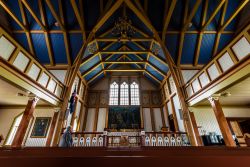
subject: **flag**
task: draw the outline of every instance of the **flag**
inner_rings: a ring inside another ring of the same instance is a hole
[[[77,95],[76,90],[76,85],[74,91],[71,96],[70,101],[69,109],[71,114],[74,112],[76,97],[76,93]]]

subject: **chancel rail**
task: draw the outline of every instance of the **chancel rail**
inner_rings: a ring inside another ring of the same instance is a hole
[[[73,143],[73,147],[159,147],[182,146],[190,146],[190,143],[186,132],[147,132],[143,131],[133,132],[109,132],[105,131],[103,132],[76,132],[72,133]]]

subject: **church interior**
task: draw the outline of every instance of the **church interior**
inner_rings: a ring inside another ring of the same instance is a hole
[[[248,165],[250,156],[250,0],[0,0],[0,166],[33,165],[42,166],[74,164],[87,164],[107,166],[113,165],[126,166],[130,163],[139,166],[143,164],[154,165],[164,163],[175,165],[210,166],[219,164],[223,166]],[[62,141],[66,141],[67,147],[61,147]],[[67,141],[65,137],[67,133],[71,139]]]

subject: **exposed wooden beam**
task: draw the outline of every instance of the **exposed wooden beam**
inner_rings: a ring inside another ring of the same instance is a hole
[[[219,31],[221,32],[222,31],[226,28],[237,15],[245,6],[249,1],[250,0],[243,0],[241,3],[230,17],[221,27]]]
[[[146,54],[150,51],[114,51],[116,50],[112,51],[108,51],[104,50],[99,52],[102,54]]]
[[[58,15],[53,6],[52,2],[49,0],[45,0],[53,16],[56,20],[60,27],[62,31],[66,31],[63,23],[61,19]],[[60,2],[60,1],[61,0],[57,1]]]
[[[105,22],[106,22],[108,18],[110,18],[111,15],[120,7],[123,2],[123,0],[117,0],[108,11],[98,22],[93,29],[94,34]],[[111,3],[112,5],[112,2]]]
[[[168,10],[168,12],[165,16],[163,26],[162,37],[162,39],[165,43],[165,38],[168,26],[170,22],[172,14],[176,5],[177,1],[178,0],[172,0],[171,4]]]
[[[217,52],[220,40],[221,34],[219,30],[216,35],[216,36],[213,48],[212,56],[215,56]],[[224,23],[226,13],[228,5],[228,0],[226,0],[224,4],[222,13],[220,19],[218,26],[221,27]]]
[[[154,69],[155,71],[164,77],[164,75],[165,77],[167,72],[164,72],[157,67],[153,64],[149,62],[147,62],[147,65]]]
[[[188,28],[189,25],[196,13],[202,1],[201,0],[197,0],[188,17],[188,14],[187,16],[188,10],[188,5],[189,1],[186,1],[184,15],[183,20],[184,24],[182,28],[182,31],[180,35],[180,40],[178,53],[177,60],[177,66],[180,66],[181,62],[181,59],[183,47],[184,43],[185,33]]]
[[[185,23],[182,28],[182,31],[186,31],[188,28],[189,24],[192,20],[192,19],[195,15],[202,1],[203,0],[196,0],[195,4],[192,9],[189,16],[188,16],[186,21],[185,22]]]
[[[144,69],[106,69],[103,71],[110,72],[144,72]]]
[[[62,0],[58,0],[59,8],[59,17],[57,14],[56,16],[60,21],[61,23],[58,24],[62,27],[60,28],[64,28],[63,33],[65,47],[67,60],[69,66],[73,65],[72,64],[70,49],[69,43],[69,39],[68,34],[64,26],[65,23],[64,16]]]
[[[180,66],[181,62],[182,52],[184,42],[185,34],[183,31],[180,35],[179,40],[179,44],[178,49],[179,47],[178,51],[177,60],[177,66]]]
[[[225,2],[227,0],[221,0],[216,8],[211,15],[208,20],[202,27],[201,31],[204,31],[208,25],[209,25],[216,15],[218,13]]]
[[[157,82],[160,84],[161,84],[161,81],[154,76],[146,70],[144,72],[152,78]]]
[[[81,15],[79,11],[75,0],[70,0],[71,2],[71,4],[73,8],[74,12],[80,27],[83,33],[83,38],[84,42],[86,39],[86,35],[85,31],[84,20],[83,22],[84,19]]]
[[[21,1],[22,0],[18,0],[18,2],[20,9],[21,15],[23,22],[23,23],[29,30],[29,27],[26,13],[24,9],[24,7]],[[26,31],[25,33],[26,35],[29,48],[30,53],[31,51],[32,56],[36,57],[35,56],[35,52],[34,47],[32,40],[31,35],[29,31]]]
[[[185,35],[185,30],[182,29],[179,36],[179,44],[178,49],[177,58],[176,62],[177,66],[180,66],[181,59],[183,46]],[[183,14],[182,23],[183,27],[186,23],[186,22],[188,14],[188,8],[189,0],[186,0],[185,2],[185,6]]]
[[[22,2],[28,10],[29,11],[31,15],[35,20],[36,21],[43,31],[47,31],[47,29],[37,16],[36,14],[27,1],[28,0],[21,0]]]
[[[145,41],[151,41],[154,39],[152,38],[132,38],[130,39],[120,39],[119,41],[122,42],[132,42],[137,41],[138,42],[143,41],[147,42]],[[114,42],[114,41],[118,42],[118,40],[117,38],[112,38],[114,37],[108,38],[102,38],[98,37],[100,38],[95,38],[96,41],[101,42],[112,42],[110,41]]]
[[[157,41],[159,42],[164,54],[165,55],[167,64],[169,64],[169,69],[172,74],[173,79],[176,85],[176,92],[179,97],[180,102],[181,104],[183,115],[185,115],[184,124],[186,130],[189,135],[190,141],[190,142],[193,146],[197,146],[197,141],[196,137],[194,133],[193,126],[190,120],[189,111],[187,104],[185,101],[184,97],[185,94],[180,87],[181,87],[181,85],[176,75],[175,69],[176,67],[165,45],[160,38],[158,33],[152,25],[150,25],[152,31]],[[124,0],[124,1],[127,5],[137,16],[140,19],[144,22],[147,22],[149,25],[150,23],[150,22],[146,15],[138,10],[130,0]]]
[[[86,71],[86,72],[82,74],[82,77],[84,77],[91,73],[93,71],[97,68],[103,63],[101,62],[96,63],[93,67],[92,67]]]
[[[89,84],[93,81],[99,76],[103,73],[105,72],[103,71],[101,71],[94,76],[88,81],[87,80],[87,84]]]
[[[168,66],[168,65],[165,60],[158,56],[151,52],[153,51],[151,51],[153,43],[151,43],[150,46],[150,51],[148,53],[147,58],[147,62],[150,56],[151,56],[158,60],[159,61],[163,64],[167,66]],[[147,49],[145,48],[141,45],[138,43],[134,42],[134,44],[138,46],[140,49],[145,50]],[[155,42],[157,41],[152,41]]]
[[[4,1],[5,0],[0,0],[0,4],[3,8],[15,21],[24,31],[28,31],[27,27],[21,22],[18,18],[7,5]]]
[[[107,12],[110,8],[113,2],[113,0],[108,0],[108,1],[105,6],[104,11],[105,12]]]
[[[150,54],[148,52],[146,59],[146,61],[149,61]],[[151,41],[149,50],[151,50],[153,45],[153,41]],[[147,65],[147,64],[145,64],[144,68],[146,71]]]
[[[54,56],[51,43],[50,35],[49,35],[48,31],[44,31],[46,32],[43,32],[45,37],[45,40],[48,52],[50,63],[51,66],[54,66],[55,65]],[[43,4],[44,3],[40,0],[38,2],[39,12],[40,10],[41,19],[43,23],[43,26],[44,24],[46,28],[47,26],[47,21],[45,12]]]
[[[66,31],[70,34],[82,34],[82,32],[79,28],[79,30],[71,29],[73,30],[68,30]],[[63,31],[61,30],[47,30],[48,33],[55,34],[59,34],[61,33],[62,35]],[[179,34],[182,32],[178,30],[169,30],[165,33],[168,34]],[[185,32],[187,34],[199,34],[200,31],[196,30],[190,30]],[[214,30],[206,30],[202,33],[207,34],[215,34],[218,32]],[[30,30],[31,35],[32,33],[39,34],[39,33],[41,34],[45,32],[42,30]],[[229,30],[225,30],[220,33],[224,34],[233,34],[236,32]],[[23,30],[13,30],[12,33],[25,33],[25,31]],[[142,34],[136,30],[139,33],[146,38],[149,38],[149,35],[145,34],[146,33]],[[157,32],[160,34],[163,32],[159,31]],[[104,37],[103,34],[98,37]],[[111,33],[111,28],[110,31]],[[85,31],[88,32],[90,31]],[[107,31],[106,33],[108,33]],[[153,38],[152,36],[151,38]]]
[[[198,36],[196,48],[194,58],[194,66],[197,66],[199,58],[201,46],[203,35],[203,31],[200,31],[200,32]],[[205,2],[203,8],[201,23],[201,27],[203,27],[205,23],[207,14],[209,0],[205,0]]]
[[[144,64],[148,62],[144,61],[105,61],[102,63],[107,64]]]

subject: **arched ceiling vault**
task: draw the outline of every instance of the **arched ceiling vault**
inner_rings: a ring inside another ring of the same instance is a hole
[[[161,0],[157,1],[153,0],[82,0],[41,0],[37,1],[27,0],[0,0],[0,5],[7,14],[9,25],[5,25],[5,27],[21,45],[34,55],[40,62],[49,68],[64,67],[66,68],[75,65],[77,55],[84,42],[89,39],[87,47],[82,57],[80,68],[80,72],[87,82],[91,84],[112,72],[121,71],[126,72],[128,71],[141,73],[146,77],[156,84],[160,84],[164,79],[171,66],[180,69],[188,67],[190,69],[198,69],[210,61],[212,57],[224,47],[233,37],[238,28],[236,20],[241,18],[240,13],[249,2],[249,0],[185,0]],[[125,14],[132,22],[133,27],[136,31],[131,40],[123,39],[118,42],[117,37],[112,34],[112,29],[117,19]],[[163,45],[169,50],[164,50]],[[92,38],[88,38],[91,34]]]

